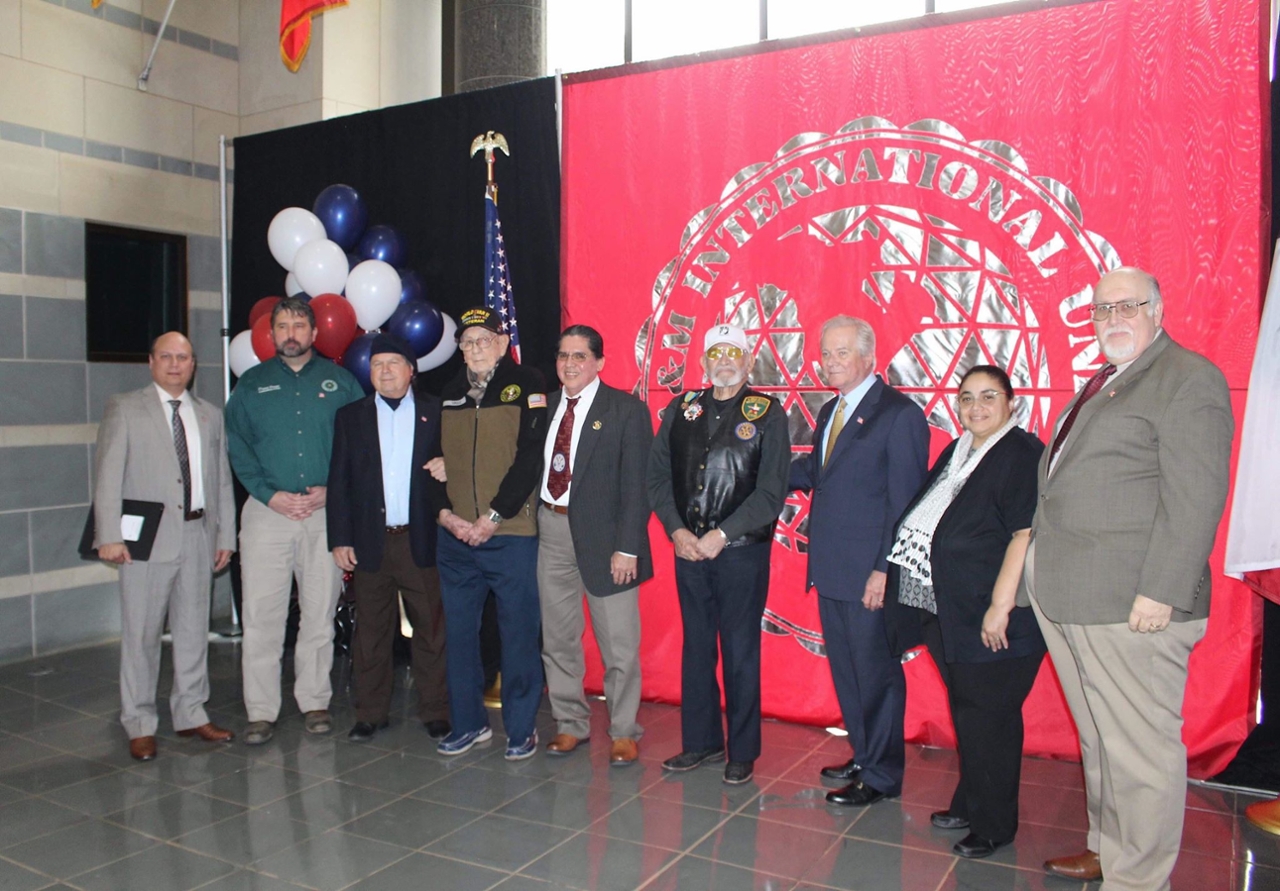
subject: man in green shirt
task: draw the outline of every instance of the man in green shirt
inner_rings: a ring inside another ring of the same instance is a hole
[[[313,310],[303,300],[288,298],[279,302],[272,311],[272,335],[278,355],[244,372],[232,394],[225,411],[229,458],[234,472],[251,496],[242,511],[240,538],[244,634],[242,652],[243,694],[249,721],[243,738],[251,746],[271,739],[281,704],[281,663],[292,582],[297,577],[301,618],[294,654],[294,694],[308,732],[325,733],[331,729],[330,713],[333,622],[341,576],[329,554],[326,526],[326,488],[336,410],[365,396],[351,373],[314,353],[315,323]]]

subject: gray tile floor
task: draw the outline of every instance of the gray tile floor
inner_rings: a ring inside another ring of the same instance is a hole
[[[326,738],[305,735],[295,708],[283,717],[274,741],[258,748],[178,740],[164,715],[157,760],[144,765],[131,761],[117,718],[117,647],[101,646],[0,668],[0,891],[64,888],[135,891],[336,889],[438,889],[524,891],[571,889],[941,889],[1097,891],[1041,874],[1042,860],[1084,847],[1084,813],[1079,766],[1027,758],[1021,804],[1023,823],[1016,843],[985,862],[962,861],[949,852],[957,834],[932,829],[928,813],[947,805],[955,778],[954,753],[911,746],[903,798],[860,810],[831,809],[823,800],[816,770],[847,755],[843,742],[813,728],[767,721],[754,783],[726,788],[713,766],[680,776],[663,776],[658,763],[679,748],[679,712],[671,706],[643,705],[641,761],[625,770],[608,766],[603,703],[597,703],[593,746],[570,757],[509,764],[503,758],[502,737],[457,759],[441,759],[399,690],[391,728],[363,747],[345,741],[353,716],[345,691],[335,697],[336,732]],[[1197,891],[1280,889],[1280,840],[1252,829],[1239,815],[1251,798],[1192,786],[1188,791],[1186,829],[1173,888]],[[211,645],[211,717],[238,732],[243,726],[237,644]],[[539,722],[544,742],[554,730],[545,708]],[[335,689],[346,690],[345,662],[335,670]]]

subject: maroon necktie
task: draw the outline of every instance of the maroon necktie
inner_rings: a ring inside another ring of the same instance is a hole
[[[570,459],[575,406],[580,397],[571,397],[567,399],[565,411],[561,419],[554,442],[551,460],[551,468],[548,476],[547,489],[554,499],[559,499],[567,490],[572,477]]]
[[[1053,442],[1050,458],[1050,466],[1066,439],[1083,405],[1097,393],[1105,383],[1116,371],[1116,365],[1107,363],[1088,381],[1079,398],[1064,421],[1058,433]]]

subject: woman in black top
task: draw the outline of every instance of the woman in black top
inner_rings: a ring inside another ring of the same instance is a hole
[[[971,830],[954,848],[956,854],[969,858],[986,857],[1015,838],[1018,821],[1018,795],[1023,737],[1022,706],[1036,677],[1045,649],[1032,609],[1014,607],[1036,503],[1036,473],[1044,443],[1018,427],[1012,417],[1014,392],[1006,372],[992,365],[972,367],[961,380],[957,404],[964,435],[941,452],[920,492],[899,521],[891,554],[885,612],[891,644],[897,654],[923,642],[929,649],[947,687],[960,758],[960,778],[949,809],[932,814],[934,827]]]

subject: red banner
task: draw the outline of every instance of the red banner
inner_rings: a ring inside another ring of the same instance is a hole
[[[298,71],[309,49],[311,38],[311,19],[329,9],[347,5],[348,0],[281,0],[280,34],[279,42],[282,61],[292,73]]]
[[[813,418],[830,393],[819,381],[817,328],[836,312],[865,317],[878,331],[877,371],[920,402],[931,422],[935,455],[959,430],[952,400],[958,370],[986,361],[1007,367],[1020,394],[1019,418],[1042,436],[1075,390],[1100,364],[1086,307],[1099,274],[1124,262],[1154,271],[1162,281],[1168,332],[1222,366],[1241,409],[1257,328],[1263,242],[1265,35],[1256,1],[1115,0],[940,24],[626,74],[569,78],[563,93],[563,321],[599,327],[608,346],[607,382],[638,392],[656,411],[681,389],[704,385],[698,359],[704,330],[723,319],[744,326],[754,347],[753,383],[783,400],[797,453],[811,448]],[[793,495],[778,529],[764,632],[763,704],[767,716],[834,725],[840,718],[823,653],[815,598],[803,590],[808,504]],[[1197,773],[1213,772],[1225,764],[1249,728],[1257,635],[1252,594],[1218,574],[1208,635],[1195,652],[1187,695],[1186,737]],[[656,578],[643,589],[645,697],[679,701],[680,629],[670,547],[654,522]],[[1028,752],[1077,758],[1074,729],[1048,662],[1026,707]],[[908,738],[948,746],[953,740],[942,685],[928,657],[908,662]]]

